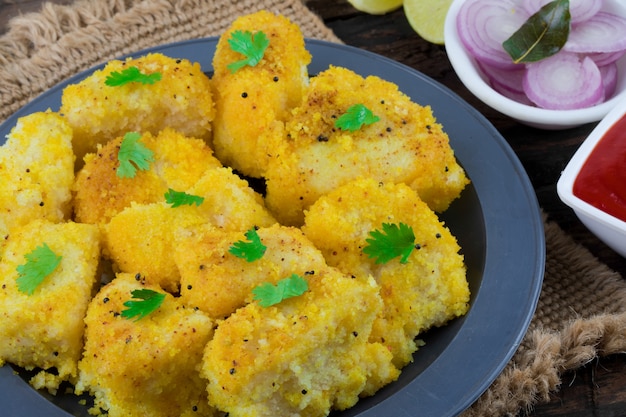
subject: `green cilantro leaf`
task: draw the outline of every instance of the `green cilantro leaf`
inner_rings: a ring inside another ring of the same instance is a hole
[[[339,128],[343,130],[348,130],[353,132],[359,130],[364,125],[370,125],[380,120],[380,118],[372,113],[364,104],[357,104],[352,106],[341,116],[335,121],[335,127]]]
[[[165,199],[168,204],[171,204],[171,207],[174,208],[184,205],[193,205],[200,206],[204,201],[204,197],[194,195],[183,192],[176,191],[170,188],[165,194]]]
[[[139,289],[131,291],[131,298],[141,300],[139,301],[130,300],[123,303],[123,305],[128,308],[121,312],[121,316],[127,319],[130,319],[136,317],[135,321],[142,319],[159,308],[165,299],[165,294],[148,289]]]
[[[105,84],[112,87],[124,85],[131,82],[137,82],[143,84],[153,84],[160,80],[162,75],[158,72],[147,74],[142,73],[136,66],[132,66],[127,68],[126,68],[120,72],[114,71],[109,74],[105,80]]]
[[[382,231],[377,229],[370,232],[371,238],[366,239],[368,245],[363,248],[363,252],[371,258],[376,258],[375,264],[383,264],[400,255],[401,258],[400,262],[404,264],[408,262],[408,258],[415,246],[415,236],[412,228],[404,223],[396,224],[382,223]]]
[[[277,304],[286,299],[301,295],[308,290],[308,281],[302,277],[296,274],[293,274],[289,277],[278,281],[276,285],[269,283],[264,283],[254,288],[252,291],[254,295],[254,300],[258,300],[260,305],[263,307],[268,307]]]
[[[245,233],[245,235],[248,241],[237,241],[229,248],[229,252],[235,256],[244,259],[249,262],[252,262],[261,258],[262,258],[267,248],[261,241],[255,228],[252,228]]]
[[[150,162],[154,162],[152,151],[139,142],[141,135],[136,132],[127,132],[122,141],[118,155],[119,165],[116,172],[118,177],[123,178],[134,178],[137,169],[142,170],[149,170]]]
[[[43,245],[36,248],[32,251],[25,255],[26,263],[16,267],[18,273],[17,284],[19,291],[27,294],[32,295],[35,290],[43,281],[43,280],[55,270],[63,257],[56,255],[45,242]]]
[[[232,33],[231,38],[227,40],[232,50],[239,53],[243,54],[246,58],[242,60],[233,62],[227,65],[228,68],[232,74],[244,66],[255,66],[260,62],[264,55],[266,49],[269,45],[269,39],[261,30],[253,35],[250,31],[244,31],[237,30]]]

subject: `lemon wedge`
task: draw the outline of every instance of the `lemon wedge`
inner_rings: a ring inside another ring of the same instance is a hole
[[[404,11],[408,21],[411,26],[422,38],[431,43],[444,45],[444,24],[447,12],[453,0],[403,0]]]
[[[358,10],[366,13],[371,14],[379,15],[387,13],[397,9],[402,6],[404,0],[348,0],[351,5]]]

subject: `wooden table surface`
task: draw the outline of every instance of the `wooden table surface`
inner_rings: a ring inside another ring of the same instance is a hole
[[[626,261],[600,242],[582,226],[570,209],[560,202],[556,192],[556,183],[560,173],[581,142],[593,128],[594,124],[562,131],[543,131],[521,125],[482,104],[462,85],[452,69],[443,46],[429,44],[416,35],[409,25],[401,9],[383,16],[373,16],[358,12],[344,0],[305,0],[306,4],[326,22],[345,43],[386,56],[416,69],[452,89],[488,118],[513,148],[527,171],[535,190],[540,204],[544,211],[565,230],[611,268],[622,273],[626,278]],[[529,414],[536,417],[609,417],[626,415],[626,355],[615,355],[599,359],[576,371],[563,374],[561,390],[553,395],[549,403],[537,405]],[[5,32],[7,23],[10,18],[19,14],[39,10],[42,0],[0,0],[0,34]],[[53,0],[52,3],[69,4],[73,0]]]

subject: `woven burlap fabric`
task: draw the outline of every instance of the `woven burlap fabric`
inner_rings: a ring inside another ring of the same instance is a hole
[[[338,38],[312,13],[298,0],[245,0],[235,1],[213,0],[152,0],[148,1],[130,0],[80,0],[70,6],[45,4],[41,13],[32,13],[13,19],[8,33],[0,38],[0,122],[26,103],[50,87],[79,71],[105,61],[149,47],[177,41],[219,35],[229,26],[233,19],[239,15],[263,9],[282,14],[299,24],[304,35],[308,37],[339,42]]]
[[[80,71],[107,60],[145,48],[175,41],[218,35],[239,15],[263,9],[283,14],[300,25],[305,36],[337,42],[341,42],[323,23],[298,0],[97,0],[80,0],[70,6],[45,5],[41,12],[14,18],[9,31],[0,38],[0,122],[30,100],[60,81]],[[585,365],[597,356],[626,351],[626,285],[622,277],[608,269],[569,237],[555,223],[545,220],[547,250],[546,276],[535,315],[528,331],[511,361],[493,384],[462,417],[516,415],[540,401],[548,399],[549,394],[559,387],[561,373]]]

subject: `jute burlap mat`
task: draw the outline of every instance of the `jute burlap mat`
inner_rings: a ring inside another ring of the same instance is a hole
[[[219,35],[237,15],[264,9],[283,14],[301,26],[305,36],[339,42],[338,38],[298,0],[79,0],[71,6],[44,5],[42,12],[15,18],[8,32],[0,38],[0,122],[30,100],[55,84],[79,71],[110,59],[148,47],[180,40]],[[512,360],[493,384],[465,414],[463,417],[516,415],[542,400],[547,400],[550,392],[558,389],[561,373],[580,367],[597,356],[626,351],[626,283],[620,276],[607,268],[569,238],[556,224],[546,221],[547,257],[545,281],[535,316],[527,333]]]

